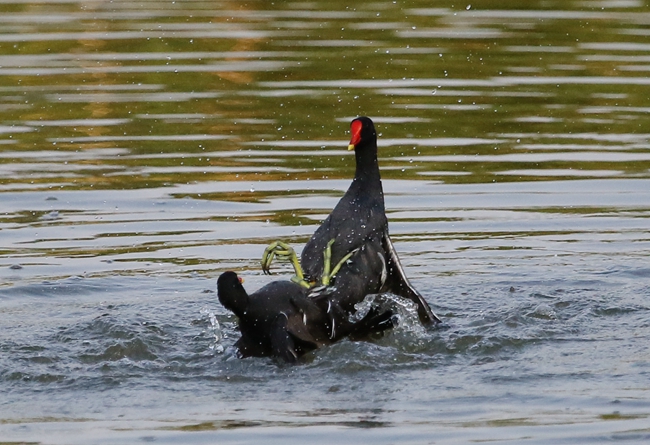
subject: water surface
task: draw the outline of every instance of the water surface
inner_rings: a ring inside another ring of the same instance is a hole
[[[648,441],[650,353],[650,150],[649,7],[637,0],[454,3],[436,1],[322,2],[88,2],[7,0],[0,4],[0,384],[0,441],[64,444],[264,442],[273,443],[464,443],[475,441],[541,444]],[[347,149],[349,121],[359,114],[373,117],[380,135],[380,162],[391,234],[410,279],[445,322],[442,328],[426,331],[400,302],[401,324],[395,331],[368,342],[343,342],[310,354],[295,367],[264,359],[238,359],[235,354],[236,321],[217,303],[214,287],[220,272],[238,270],[250,292],[291,272],[278,264],[272,277],[262,276],[258,261],[266,244],[281,238],[300,249],[347,188],[355,167]]]

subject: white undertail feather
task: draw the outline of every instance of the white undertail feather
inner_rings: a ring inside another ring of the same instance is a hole
[[[326,289],[326,286],[318,286],[311,289],[308,294],[308,298],[314,298],[318,297],[323,290]]]
[[[388,274],[386,261],[382,253],[378,252],[377,253],[382,262],[382,269],[380,281],[380,288],[381,286],[382,288],[386,281],[387,277]]]

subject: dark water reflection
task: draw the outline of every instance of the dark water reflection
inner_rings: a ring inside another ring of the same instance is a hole
[[[566,443],[648,439],[648,387],[650,200],[650,80],[649,7],[637,0],[454,3],[436,1],[322,2],[90,2],[8,0],[0,3],[0,382],[0,441],[63,443],[266,441],[440,442],[485,440]],[[215,301],[214,279],[225,268],[241,271],[250,290],[265,284],[258,262],[264,245],[279,238],[301,246],[341,196],[355,170],[347,147],[349,120],[360,114],[372,116],[380,133],[380,163],[393,239],[412,280],[447,323],[440,331],[424,332],[405,310],[399,330],[369,343],[344,342],[313,354],[300,366],[284,367],[265,360],[238,360],[233,356],[234,322]]]

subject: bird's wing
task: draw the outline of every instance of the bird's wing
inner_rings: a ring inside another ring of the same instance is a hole
[[[306,348],[319,347],[329,343],[327,335],[327,328],[328,320],[326,315],[313,300],[306,298],[290,298],[290,302],[293,306],[295,310],[293,314],[287,318],[287,330],[292,335],[299,345],[303,342],[307,345]]]
[[[288,323],[288,318],[285,313],[280,313],[272,325],[270,332],[270,338],[272,350],[274,356],[283,359],[285,362],[292,363],[298,360],[299,353],[294,342],[293,337],[289,334],[287,325]]]
[[[383,246],[387,254],[389,278],[387,282],[388,290],[395,294],[411,300],[417,304],[419,318],[423,324],[436,324],[442,322],[433,312],[423,297],[411,284],[407,278],[391,239],[387,233],[385,233],[382,240]]]

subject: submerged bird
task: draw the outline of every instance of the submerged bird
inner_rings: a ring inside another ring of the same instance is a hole
[[[377,156],[377,134],[372,120],[367,117],[358,117],[351,122],[351,139],[348,149],[355,151],[356,169],[351,185],[330,214],[315,232],[302,251],[300,263],[293,257],[292,261],[299,281],[305,283],[307,287],[323,284],[330,287],[313,300],[322,307],[326,305],[332,323],[330,336],[334,333],[336,322],[345,323],[355,305],[363,300],[367,294],[390,292],[414,301],[417,305],[419,318],[425,325],[441,323],[420,293],[409,283],[389,235],[387,218],[385,212],[384,197]],[[291,256],[286,244],[277,242],[268,247],[262,261],[262,268],[267,274],[274,254],[285,258]]]
[[[254,356],[258,357],[273,356],[288,362],[294,362],[302,355],[347,336],[355,338],[363,338],[375,332],[380,332],[393,327],[392,311],[380,312],[375,308],[371,309],[366,316],[359,321],[350,324],[349,328],[334,339],[329,336],[327,315],[314,301],[307,296],[308,290],[304,287],[291,281],[276,281],[268,284],[249,296],[245,290],[240,279],[235,272],[227,271],[220,275],[217,281],[218,299],[223,306],[234,313],[239,319],[240,338],[235,344],[241,357]]]

